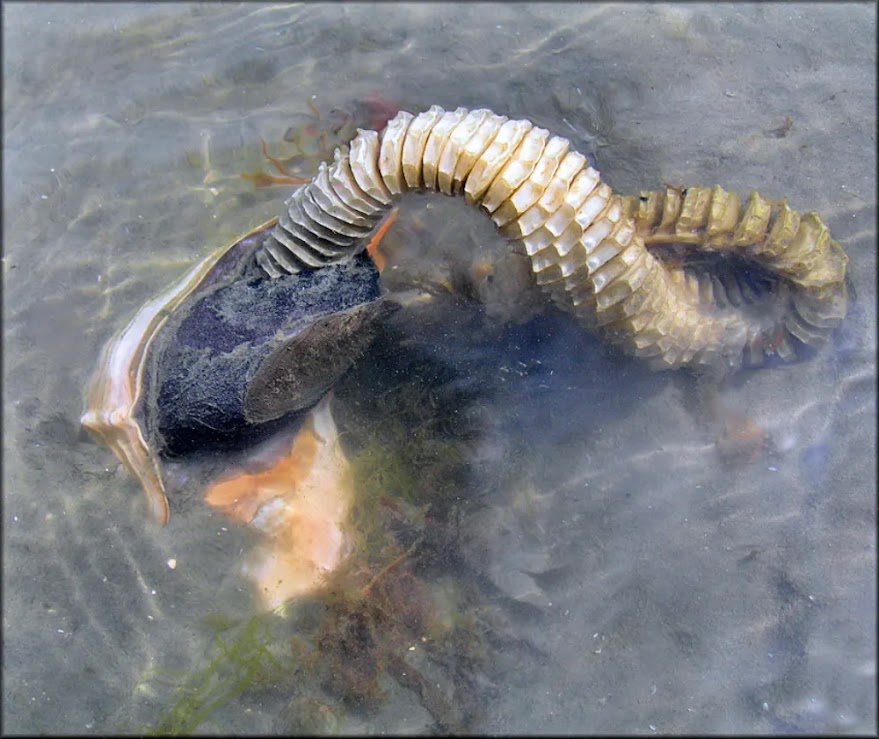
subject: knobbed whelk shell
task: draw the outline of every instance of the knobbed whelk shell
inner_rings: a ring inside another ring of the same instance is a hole
[[[160,461],[213,447],[238,448],[261,440],[283,425],[301,418],[322,398],[371,340],[370,326],[390,308],[379,296],[378,272],[366,254],[329,269],[299,274],[280,280],[268,280],[256,267],[253,254],[276,221],[272,220],[203,260],[180,281],[142,307],[128,325],[108,343],[90,383],[82,423],[104,441],[140,481],[153,517],[164,525],[170,514]]]
[[[375,270],[363,253],[369,235],[409,189],[459,195],[488,214],[503,236],[521,243],[537,284],[556,305],[628,353],[645,358],[653,368],[702,367],[729,371],[770,358],[792,359],[798,346],[821,346],[846,313],[845,253],[816,214],[792,211],[784,200],[773,202],[754,192],[744,204],[721,188],[672,188],[634,198],[615,195],[570,142],[526,121],[513,121],[484,109],[447,112],[436,106],[418,115],[401,111],[381,133],[359,130],[351,145],[287,200],[278,219],[205,260],[172,289],[147,304],[105,350],[90,389],[84,424],[98,433],[141,481],[155,517],[164,523],[169,516],[159,464],[159,454],[185,454],[207,444],[239,444],[263,435],[284,419],[308,409],[335,381],[369,340],[369,327],[381,314]],[[272,314],[278,335],[270,334],[262,314]]]
[[[80,422],[107,445],[141,483],[151,514],[162,526],[168,523],[170,512],[158,459],[148,444],[136,415],[141,406],[143,369],[148,351],[155,337],[175,309],[198,288],[199,284],[233,245],[213,252],[176,283],[141,307],[130,322],[106,344],[88,386],[85,411]],[[274,219],[242,237],[243,241],[274,226]]]

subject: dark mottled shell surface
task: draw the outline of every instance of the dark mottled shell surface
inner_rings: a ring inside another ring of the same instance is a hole
[[[379,295],[378,271],[366,254],[332,268],[298,273],[279,280],[267,279],[252,257],[275,224],[275,219],[206,258],[178,283],[140,309],[127,326],[108,343],[90,384],[83,424],[102,438],[140,480],[155,518],[164,524],[170,517],[161,468],[162,459],[214,448],[239,448],[260,440],[313,407],[371,342],[371,325],[389,309]]]

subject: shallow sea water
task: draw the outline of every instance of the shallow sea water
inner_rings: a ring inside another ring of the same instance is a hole
[[[203,619],[214,612],[244,619],[256,607],[235,566],[248,537],[193,501],[175,507],[167,529],[151,524],[135,481],[79,427],[84,387],[104,343],[141,304],[209,252],[274,215],[289,189],[255,187],[238,175],[261,167],[260,136],[272,147],[310,110],[353,109],[377,95],[407,110],[483,106],[548,127],[594,157],[604,179],[620,193],[661,187],[663,183],[702,184],[787,197],[793,208],[819,212],[847,253],[856,300],[832,344],[807,362],[742,373],[720,391],[725,404],[750,417],[772,437],[772,450],[728,464],[717,454],[716,424],[691,376],[655,373],[609,349],[551,310],[527,320],[509,305],[527,302],[499,287],[486,305],[439,299],[394,316],[394,337],[451,370],[435,391],[472,389],[481,425],[472,446],[473,489],[483,503],[461,522],[461,578],[475,584],[506,636],[486,643],[494,668],[451,691],[479,707],[458,730],[499,733],[876,733],[876,9],[872,4],[349,4],[3,4],[4,62],[3,733],[102,733],[136,729],[153,721],[169,698],[142,677],[151,669],[195,670],[211,642]],[[430,266],[504,250],[492,227],[460,202],[414,196],[387,237]],[[437,720],[418,692],[387,681],[388,698],[367,710],[328,702],[346,732],[429,733]],[[200,730],[258,734],[282,730],[290,696],[277,689],[230,702]],[[369,354],[344,385],[345,398],[369,394]]]

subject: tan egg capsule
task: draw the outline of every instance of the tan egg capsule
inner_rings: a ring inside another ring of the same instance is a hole
[[[298,200],[299,205],[307,218],[312,222],[318,224],[326,230],[327,237],[334,242],[337,235],[345,238],[341,243],[348,245],[353,240],[358,240],[367,237],[372,230],[372,226],[365,228],[350,223],[344,216],[344,212],[340,211],[334,214],[335,208],[328,210],[321,207],[314,198],[314,194],[317,188],[304,188]]]
[[[272,233],[274,240],[267,243],[266,247],[275,259],[286,269],[297,271],[303,268],[316,268],[322,266],[325,261],[319,251],[315,249],[312,243],[315,238],[314,234],[301,224],[304,219],[299,210],[297,201],[293,199],[281,213],[278,220],[278,224]],[[290,216],[291,211],[296,218]]]
[[[733,230],[738,221],[739,211],[739,200],[735,192],[727,192],[719,186],[715,186],[712,190],[712,197],[709,218],[706,228],[709,237],[718,237]]]
[[[358,239],[346,236],[336,231],[330,226],[326,226],[311,218],[305,210],[303,203],[307,198],[307,191],[303,190],[288,205],[286,213],[282,213],[279,219],[279,227],[285,228],[291,233],[306,239],[310,247],[317,253],[334,256],[343,254]],[[325,221],[331,221],[331,217],[322,217]]]
[[[550,136],[549,130],[538,128],[532,128],[528,132],[510,160],[492,182],[482,200],[481,205],[489,214],[493,214],[503,203],[507,201],[528,178],[542,155]]]
[[[402,168],[402,152],[407,130],[414,117],[411,113],[400,111],[387,125],[382,134],[378,167],[387,189],[394,195],[399,195],[407,190]]]
[[[474,166],[495,138],[501,127],[508,119],[504,116],[489,115],[480,125],[464,145],[456,163],[452,181],[453,194],[459,195],[464,192],[465,184]]]
[[[344,156],[337,149],[334,164],[330,167],[328,175],[329,182],[343,204],[359,213],[368,217],[385,212],[386,208],[379,202],[362,191],[352,174],[348,158]]]
[[[771,203],[755,191],[751,191],[745,210],[735,229],[733,236],[733,246],[744,247],[760,243],[765,237],[772,211]]]
[[[533,124],[525,120],[508,120],[500,128],[490,145],[483,153],[471,171],[464,188],[465,201],[471,204],[477,203],[488,190],[494,180],[515,154],[517,149],[529,131],[533,128]]]
[[[564,202],[575,176],[583,170],[587,162],[586,157],[575,151],[568,151],[565,155],[553,177],[546,185],[542,194],[536,204],[548,217],[556,212]]]
[[[602,183],[587,197],[576,211],[574,219],[586,232],[593,223],[601,212],[607,205],[611,196],[611,191],[609,187]]]
[[[292,236],[289,230],[276,228],[273,234],[273,240],[266,243],[264,249],[273,258],[274,262],[288,274],[293,274],[305,268],[315,268],[323,265],[323,260],[303,244],[301,238],[297,239]]]
[[[540,199],[567,151],[569,140],[553,136],[547,143],[541,155],[528,176],[516,190],[491,216],[494,223],[501,229],[501,233],[514,238],[521,232],[514,222]],[[508,223],[510,228],[503,229]]]
[[[410,124],[403,144],[402,155],[402,169],[405,182],[409,189],[420,189],[425,186],[422,174],[423,164],[427,143],[434,128],[443,117],[445,112],[438,106],[432,106],[429,110],[416,116]]]
[[[517,238],[522,238],[531,234],[545,226],[551,217],[562,207],[572,179],[585,163],[585,157],[575,152],[568,152],[562,160],[550,184],[543,189],[543,193],[535,203],[519,216],[515,224],[510,224],[509,229],[518,228]]]
[[[675,233],[675,225],[680,215],[683,202],[681,192],[678,188],[666,187],[666,196],[664,200],[662,213],[660,222],[657,228],[658,231],[671,234]]]
[[[793,280],[804,287],[819,286],[820,282],[820,275],[816,274],[816,266],[827,246],[830,239],[829,231],[815,213],[807,212],[801,216],[800,223],[796,233],[784,255],[786,262],[780,265]]]
[[[439,159],[439,166],[437,172],[437,189],[447,195],[453,195],[453,183],[456,166],[467,142],[491,113],[485,109],[478,109],[469,112],[449,133],[448,137]]]
[[[442,154],[452,130],[459,124],[469,112],[463,108],[458,108],[454,111],[444,113],[433,127],[425,145],[422,164],[422,179],[425,190],[438,190],[437,178]]]
[[[336,217],[355,227],[372,229],[376,224],[376,218],[372,216],[367,216],[345,204],[330,183],[328,166],[322,162],[317,175],[310,185],[309,189],[312,197],[319,206],[327,212],[334,213]]]
[[[689,233],[704,228],[708,221],[711,202],[711,190],[707,188],[697,187],[686,188],[681,207],[680,214],[674,226],[675,235]]]
[[[380,157],[379,153],[380,149],[379,136],[375,131],[365,131],[357,128],[357,135],[350,144],[349,160],[352,173],[354,178],[361,190],[378,202],[386,206],[391,204],[393,195],[384,182],[379,166]]]
[[[576,212],[598,185],[600,181],[598,173],[590,167],[586,167],[578,172],[564,196],[563,201],[560,206],[547,221],[545,226],[552,234],[558,237],[556,245],[559,254],[563,256],[573,244],[582,234],[582,226],[575,220]]]

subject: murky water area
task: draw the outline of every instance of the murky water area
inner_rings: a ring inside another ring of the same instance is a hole
[[[150,729],[251,734],[313,730],[355,732],[872,733],[876,731],[876,9],[872,4],[241,4],[4,4],[3,728],[5,733],[101,733]],[[84,387],[104,343],[148,299],[213,250],[273,216],[290,190],[257,174],[279,174],[260,148],[304,177],[359,125],[377,124],[389,109],[423,110],[432,105],[490,108],[566,135],[619,193],[696,183],[787,198],[794,209],[818,211],[847,252],[855,300],[833,343],[807,362],[746,372],[715,389],[682,372],[655,374],[609,348],[539,301],[504,260],[506,246],[487,221],[461,201],[411,195],[385,241],[397,268],[384,273],[388,289],[420,289],[422,297],[390,317],[378,340],[336,390],[334,412],[349,454],[382,515],[369,532],[378,579],[369,604],[328,594],[288,608],[285,616],[263,617],[239,565],[253,538],[191,495],[172,498],[172,522],[163,530],[150,521],[137,484],[112,455],[79,428]],[[495,272],[478,290],[466,278]]]

